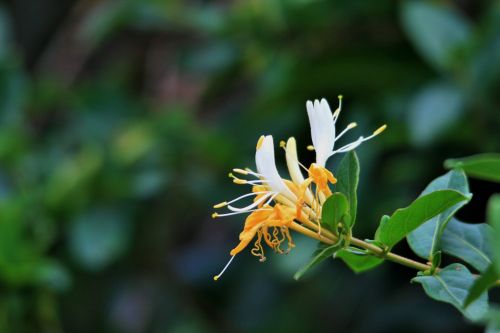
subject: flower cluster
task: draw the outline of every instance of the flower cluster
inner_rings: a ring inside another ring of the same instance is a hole
[[[341,110],[342,97],[339,95],[339,104],[333,115],[326,100],[307,101],[306,107],[311,129],[312,145],[307,148],[316,152],[316,160],[308,168],[299,162],[297,153],[296,142],[293,137],[279,144],[284,148],[290,179],[282,178],[278,172],[275,162],[274,144],[272,135],[261,136],[257,142],[255,159],[256,170],[235,168],[230,175],[234,183],[250,186],[251,190],[246,194],[232,200],[214,205],[215,209],[227,208],[227,213],[212,213],[212,218],[248,213],[243,230],[239,235],[240,243],[230,251],[231,258],[221,272],[213,278],[217,280],[224,272],[237,254],[247,247],[255,239],[251,253],[265,261],[264,243],[277,253],[287,253],[295,246],[290,233],[290,229],[306,234],[315,233],[321,234],[321,208],[326,199],[332,194],[329,184],[335,184],[337,181],[332,172],[326,169],[326,162],[332,155],[350,151],[384,131],[387,125],[381,126],[368,137],[361,136],[356,140],[335,150],[335,143],[350,130],[356,127],[356,123],[351,123],[337,135],[335,125]],[[249,197],[253,198],[252,203],[238,208],[237,203]],[[287,242],[287,249],[282,248],[284,242]]]

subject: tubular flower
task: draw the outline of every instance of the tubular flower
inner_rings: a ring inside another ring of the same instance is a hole
[[[328,159],[335,154],[340,153],[344,153],[353,150],[359,146],[364,142],[371,139],[385,130],[387,126],[383,125],[373,132],[370,136],[366,137],[360,136],[358,139],[335,150],[334,149],[336,141],[338,140],[346,133],[358,125],[354,122],[348,124],[346,128],[337,135],[335,125],[342,108],[342,96],[338,96],[339,104],[333,115],[326,99],[305,102],[309,120],[313,145],[308,148],[316,151],[316,163],[313,163],[308,170],[309,178],[311,178],[316,185],[316,194],[322,201],[331,194],[328,184],[335,184],[337,181],[333,174],[327,170],[325,166]]]
[[[351,123],[336,137],[335,124],[341,109],[341,97],[339,97],[339,106],[333,115],[325,99],[306,102],[306,107],[310,122],[313,145],[312,149],[316,151],[316,161],[307,168],[299,162],[295,138],[289,138],[286,143],[281,141],[280,147],[284,148],[290,179],[283,179],[276,168],[273,137],[269,135],[260,137],[257,143],[255,157],[256,170],[235,168],[229,175],[237,185],[251,185],[251,191],[230,201],[225,201],[214,206],[215,209],[228,208],[226,213],[212,213],[213,218],[242,214],[247,214],[243,230],[238,237],[240,241],[230,252],[231,258],[219,274],[214,277],[216,281],[225,271],[238,253],[243,250],[254,240],[251,253],[262,261],[266,259],[263,244],[267,245],[276,253],[286,253],[295,246],[290,233],[291,229],[318,239],[322,237],[320,220],[322,204],[332,193],[328,184],[336,184],[337,180],[331,172],[324,167],[328,158],[335,154],[352,150],[383,131],[386,126],[381,127],[368,137],[360,137],[353,142],[334,151],[335,142],[349,130],[355,127],[356,123]],[[242,200],[252,198],[251,202],[245,206],[237,207],[236,204]],[[286,250],[281,249],[284,242],[288,244]],[[303,175],[301,169],[307,173],[307,179]]]
[[[255,157],[257,172],[250,169],[233,169],[234,173],[254,178],[249,180],[236,177],[232,172],[230,176],[235,184],[252,185],[252,191],[228,202],[223,202],[213,207],[217,209],[226,207],[230,212],[220,214],[215,212],[212,216],[213,218],[241,214],[249,214],[246,219],[244,227],[239,237],[240,243],[230,251],[231,258],[220,274],[214,277],[216,281],[223,273],[236,255],[249,245],[252,240],[256,238],[251,253],[256,256],[262,261],[266,259],[264,252],[263,243],[267,244],[271,249],[278,253],[287,253],[294,245],[289,229],[298,227],[297,221],[307,224],[313,227],[319,224],[317,212],[311,208],[312,204],[311,197],[307,198],[308,187],[304,186],[305,181],[299,171],[294,169],[292,180],[282,179],[276,168],[274,152],[274,145],[272,136],[261,136],[257,144]],[[236,207],[234,203],[249,197],[253,197],[253,202],[243,207]],[[290,158],[289,168],[297,168],[298,163],[297,158]],[[286,241],[289,247],[284,251],[281,246]],[[314,207],[320,207],[317,203]],[[296,157],[296,150],[293,155]]]

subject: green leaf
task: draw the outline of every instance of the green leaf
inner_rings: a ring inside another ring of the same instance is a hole
[[[459,119],[463,112],[464,101],[463,92],[454,85],[444,82],[438,82],[425,87],[415,95],[410,105],[408,112],[408,125],[410,137],[414,145],[423,146],[431,143]]]
[[[495,194],[497,195],[492,196],[488,203],[487,214],[487,218],[488,222],[493,228],[493,240],[500,240],[500,194]],[[494,262],[495,267],[498,272],[500,272],[500,242],[496,241],[492,241],[492,247]]]
[[[468,176],[489,181],[500,182],[500,154],[490,153],[488,154],[481,154],[459,159],[450,159],[446,160],[444,164],[446,168],[450,169],[453,168],[459,168],[463,169]]]
[[[325,247],[320,247],[313,255],[312,260],[300,269],[294,274],[294,280],[298,280],[310,269],[327,258],[332,257],[343,245],[342,241],[332,245]]]
[[[422,274],[412,279],[412,282],[417,282],[422,284],[425,291],[428,296],[436,300],[451,304],[457,308],[465,316],[471,320],[476,321],[482,318],[488,312],[488,298],[487,293],[484,293],[466,308],[464,308],[464,302],[467,296],[468,291],[474,282],[474,277],[465,266],[458,264],[453,264],[448,266],[434,275],[427,276]]]
[[[468,200],[467,196],[455,190],[439,190],[417,198],[409,207],[396,210],[390,218],[379,225],[376,234],[376,240],[380,241],[389,247],[393,246],[403,239],[407,235],[428,220],[441,213],[460,202]]]
[[[464,306],[465,308],[478,298],[484,293],[487,292],[490,287],[492,287],[498,278],[498,275],[493,265],[491,265],[483,274],[476,279],[470,289],[466,299],[465,298]]]
[[[423,57],[438,70],[447,70],[451,68],[453,64],[453,57],[458,49],[466,44],[469,40],[471,28],[467,21],[456,11],[449,7],[427,2],[417,1],[406,1],[402,8],[402,17],[403,25],[410,39]]]
[[[493,230],[487,223],[475,224],[464,223],[454,218],[452,218],[447,225],[441,237],[441,247],[442,251],[464,261],[472,266],[476,269],[481,272],[485,271],[492,262],[491,247],[491,242],[493,235]]]
[[[335,254],[336,258],[341,258],[355,273],[359,273],[370,270],[376,267],[381,264],[384,260],[375,256],[367,254],[365,255],[361,255],[350,253],[347,249],[342,249]]]
[[[344,222],[350,229],[350,218],[348,218],[349,212],[349,204],[345,195],[339,192],[335,192],[326,200],[322,207],[322,218],[321,222],[325,224],[331,228],[331,230],[336,230],[339,222]]]
[[[351,151],[345,155],[339,164],[336,177],[337,177],[338,181],[336,185],[336,191],[343,193],[346,197],[349,204],[349,214],[351,218],[351,228],[354,224],[356,219],[357,211],[357,188],[359,180],[359,174],[360,170],[358,157],[354,151]]]
[[[434,253],[440,249],[440,239],[445,228],[448,222],[458,209],[465,205],[467,201],[461,201],[431,219],[423,224],[407,236],[407,240],[412,250],[420,257],[431,260]],[[453,170],[437,178],[430,183],[424,190],[420,196],[426,195],[435,191],[449,189],[458,191],[465,195],[470,195],[467,179],[464,172],[460,170]]]

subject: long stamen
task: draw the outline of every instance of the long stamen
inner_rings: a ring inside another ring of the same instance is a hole
[[[245,207],[239,208],[228,205],[228,209],[234,212],[246,212],[253,208],[258,206],[263,202],[269,198],[271,195],[271,197],[276,194],[273,193],[271,192],[268,192],[260,198],[251,204]]]
[[[224,213],[220,214],[215,212],[211,215],[214,219],[219,217],[223,217],[236,215],[250,213],[255,211],[272,210],[271,208],[257,208],[259,209],[254,209],[243,211],[239,211],[228,213]]]
[[[338,98],[339,102],[338,107],[333,114],[333,119],[334,125],[341,111],[342,105],[342,100],[343,96],[341,95],[339,95]]]
[[[332,155],[336,153],[345,152],[353,149],[360,145],[363,142],[367,141],[380,134],[387,128],[387,125],[383,125],[373,132],[370,136],[366,137],[366,138],[361,136],[355,141],[342,147],[331,154]]]
[[[374,133],[367,137],[366,138],[361,136],[355,141],[342,147],[339,149],[331,153],[330,156],[336,153],[339,153],[346,152],[353,149],[357,147],[362,143],[369,140],[378,135],[382,133],[387,127],[387,125],[383,125],[373,132]]]
[[[235,257],[234,254],[224,267],[221,272],[213,277],[214,281],[217,281],[223,274],[229,266]]]
[[[245,194],[238,197],[228,202],[227,201],[227,205],[229,205],[242,199],[247,197],[254,196],[259,194],[263,194],[268,192],[262,191],[261,191],[259,192],[254,192]],[[217,207],[213,206],[215,207],[213,208],[219,208]]]
[[[336,137],[334,141],[337,141],[339,139],[346,133],[351,129],[356,127],[357,125],[357,123],[353,122],[351,123],[337,136]]]
[[[247,197],[251,196],[255,196],[259,194],[263,194],[268,192],[261,191],[263,192],[253,192],[242,195],[228,202],[226,201],[219,203],[213,206],[214,209],[217,209],[222,208],[240,200]]]

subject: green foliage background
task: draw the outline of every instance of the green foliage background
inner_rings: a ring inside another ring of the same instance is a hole
[[[430,180],[443,173],[444,159],[500,150],[500,4],[496,1],[373,1],[283,0],[209,1],[155,0],[41,1],[18,0],[0,5],[0,332],[477,332],[483,329],[469,324],[453,308],[426,298],[419,285],[407,284],[415,272],[388,264],[363,275],[355,275],[340,263],[324,263],[297,283],[291,278],[315,250],[315,242],[295,236],[297,247],[287,256],[272,256],[262,265],[248,253],[241,254],[217,284],[211,278],[225,264],[242,225],[242,217],[211,220],[212,204],[234,197],[243,191],[225,177],[232,167],[253,166],[254,145],[259,135],[272,133],[278,140],[296,136],[300,155],[306,162],[314,156],[305,150],[310,141],[304,101],[325,96],[335,106],[337,94],[345,95],[340,126],[355,120],[364,135],[386,122],[390,127],[383,135],[359,149],[361,172],[356,228],[368,236],[376,229],[379,217],[409,204]],[[484,222],[487,197],[500,189],[496,185],[472,179],[473,199],[457,216],[471,222]],[[398,245],[397,251],[410,254],[405,245]]]

